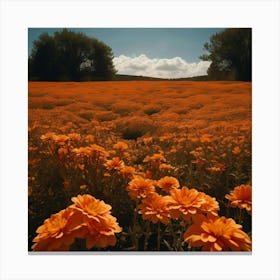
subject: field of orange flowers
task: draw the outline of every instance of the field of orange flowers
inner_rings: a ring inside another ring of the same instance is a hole
[[[147,81],[127,82],[87,82],[83,83],[63,82],[28,82],[28,246],[30,251],[252,251],[252,245],[251,124],[251,83],[235,82]]]

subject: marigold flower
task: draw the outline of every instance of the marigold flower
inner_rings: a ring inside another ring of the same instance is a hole
[[[127,149],[128,149],[128,145],[124,142],[122,141],[117,142],[116,145],[115,143],[113,147],[118,150],[123,151]]]
[[[157,185],[166,192],[168,192],[168,193],[173,189],[179,188],[179,181],[177,179],[173,177],[166,176],[162,178],[157,182]]]
[[[91,151],[90,147],[79,147],[81,148],[76,148],[72,149],[72,152],[76,154],[77,156],[81,156],[90,157],[91,155]]]
[[[199,215],[194,217],[194,224],[188,228],[184,235],[184,240],[192,247],[200,247],[204,251],[251,251],[251,241],[249,237],[246,233],[242,231],[242,225],[236,224],[234,220],[230,218],[220,217],[215,217],[207,218],[203,215]]]
[[[131,198],[136,200],[145,198],[150,194],[155,191],[154,181],[149,179],[145,179],[139,176],[129,182],[127,189],[128,193]]]
[[[149,144],[153,141],[153,137],[146,137],[141,139],[145,145],[147,145]]]
[[[139,206],[140,209],[138,213],[142,214],[143,219],[152,221],[152,223],[163,222],[161,223],[168,224],[170,218],[170,214],[169,210],[168,205],[170,201],[170,196],[160,196],[160,195],[156,193],[152,193],[142,201],[142,202]]]
[[[119,157],[115,157],[111,160],[106,160],[108,161],[104,164],[108,170],[120,170],[123,166],[124,168],[124,163]]]
[[[189,153],[195,157],[198,157],[202,155],[201,150],[198,150],[196,149],[189,152]]]
[[[85,190],[87,187],[87,185],[82,185],[79,187],[81,190]]]
[[[90,147],[91,153],[92,151],[91,155],[93,158],[97,158],[104,159],[108,156],[108,152],[102,147],[98,145],[94,144],[93,143]]]
[[[53,139],[55,135],[55,133],[51,132],[49,132],[45,134],[40,137],[40,138],[43,142],[47,142],[48,141],[53,140]]]
[[[60,147],[57,152],[58,152],[59,157],[62,161],[68,153],[68,150],[66,148]]]
[[[225,166],[222,164],[220,164],[218,165],[206,168],[206,170],[213,172],[220,172],[225,170]]]
[[[81,135],[77,133],[72,133],[68,134],[69,139],[73,141],[80,141],[81,139]]]
[[[169,170],[173,168],[174,168],[171,164],[167,164],[163,163],[159,165],[159,169],[162,170]]]
[[[207,163],[207,160],[203,158],[199,158],[195,160],[192,160],[191,162],[199,167],[201,167]]]
[[[82,224],[75,214],[70,208],[66,208],[55,214],[51,215],[52,216],[44,221],[44,223],[35,231],[39,234],[32,241],[36,243],[32,247],[33,251],[64,251],[69,250],[71,244],[74,242],[75,238],[80,236],[78,231],[81,228]]]
[[[172,212],[172,216],[175,218],[182,217],[187,220],[193,215],[203,213],[210,213],[216,216],[219,209],[219,205],[215,198],[209,196],[202,192],[200,192],[195,189],[188,189],[186,186],[181,189],[174,189],[170,191],[171,196],[172,200],[170,204],[169,208]]]
[[[96,223],[93,221],[89,221],[87,225],[87,229],[88,231],[86,235],[85,234],[86,242],[86,248],[89,249],[93,247],[94,246],[102,248],[108,246],[114,246],[116,243],[116,238],[115,233],[119,233],[122,229],[118,224],[115,217],[111,216],[113,215],[105,215],[103,221],[102,219],[100,223]]]
[[[236,155],[240,154],[241,150],[237,145],[232,151],[232,153]]]
[[[79,195],[70,199],[75,203],[69,207],[73,208],[81,212],[84,216],[84,220],[88,222],[88,221],[93,220],[99,222],[100,222],[100,220],[104,219],[104,215],[109,214],[111,209],[110,205],[104,203],[104,201],[101,201],[88,194],[83,194],[85,195]]]
[[[62,135],[54,135],[53,138],[54,142],[58,145],[65,145],[65,142],[69,140],[69,137],[66,135],[60,134]]]
[[[94,139],[93,135],[89,135],[91,134],[87,135],[86,135],[84,139],[86,143],[87,142],[93,142],[94,140]]]
[[[200,137],[200,142],[203,143],[211,143],[211,135],[209,134],[205,134]]]
[[[86,239],[86,247],[89,249],[95,246],[101,247],[105,247],[109,245],[115,245],[116,241],[115,233],[119,233],[122,230],[117,223],[116,218],[110,215],[111,206],[97,199],[90,195],[87,194],[83,195],[78,195],[77,197],[73,197],[72,200],[75,203],[69,207],[77,211],[82,215],[82,219],[85,223],[82,230],[86,231],[82,237]]]
[[[231,206],[233,207],[237,207],[241,209],[246,209],[249,214],[251,214],[252,208],[252,189],[251,185],[242,185],[235,187],[234,190],[225,196],[227,199],[231,201]]]
[[[156,153],[151,156],[146,156],[143,161],[144,162],[166,162],[166,158],[164,157],[162,153]]]
[[[134,167],[128,166],[124,166],[120,168],[119,173],[120,174],[124,176],[124,177],[128,177],[130,178],[134,176],[135,172],[136,172]]]

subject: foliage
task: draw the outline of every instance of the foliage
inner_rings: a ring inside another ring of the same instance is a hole
[[[220,80],[234,80],[251,81],[252,77],[252,69],[251,46],[251,28],[228,28],[221,32],[215,34],[210,38],[210,42],[205,43],[204,48],[209,54],[205,54],[200,57],[203,60],[212,61],[212,62],[208,70],[208,74],[210,78]]]
[[[88,37],[82,33],[78,33],[65,29],[60,32],[55,32],[53,36],[51,36],[46,33],[41,34],[38,40],[34,42],[33,49],[28,61],[29,69],[29,80],[56,81],[75,81],[98,80],[110,80],[114,77],[115,71],[113,63],[113,54],[111,48],[97,39]]]

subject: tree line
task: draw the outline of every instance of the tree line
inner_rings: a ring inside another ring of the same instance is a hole
[[[112,49],[104,43],[94,38],[89,37],[82,33],[78,32],[74,32],[64,28],[61,32],[55,32],[52,37],[46,33],[41,34],[38,39],[34,41],[31,54],[28,59],[28,80],[43,81],[81,81],[110,80],[114,79],[117,71],[114,67]],[[252,59],[251,55],[252,41],[252,33],[251,28],[228,28],[220,32],[214,34],[210,37],[210,41],[205,43],[204,49],[207,53],[200,56],[201,60],[212,61],[207,72],[209,80],[232,80],[251,81],[252,77]]]
[[[33,44],[32,52],[28,60],[28,72],[29,80],[52,81],[78,81],[101,80],[111,80],[114,76],[116,72],[113,63],[113,56],[112,49],[102,42],[94,38],[91,38],[83,34],[64,29],[62,32],[55,32],[53,36],[51,36],[46,33],[41,34],[38,39]]]

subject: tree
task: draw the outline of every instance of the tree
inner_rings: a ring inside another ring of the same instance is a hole
[[[34,42],[32,52],[29,58],[28,63],[29,80],[58,81],[71,81],[94,80],[111,80],[114,76],[116,72],[113,63],[113,54],[111,48],[102,42],[94,38],[90,38],[82,33],[78,33],[65,29],[60,32],[55,32],[53,36],[44,33],[39,36],[39,39]]]
[[[208,75],[211,79],[224,80],[234,80],[251,81],[252,77],[252,68],[251,45],[251,39],[252,35],[251,28],[228,28],[221,32],[213,34],[210,39],[210,43],[205,43],[204,49],[210,53],[200,56],[200,59],[210,61],[212,62],[208,70]]]

